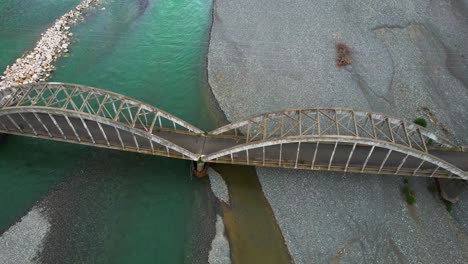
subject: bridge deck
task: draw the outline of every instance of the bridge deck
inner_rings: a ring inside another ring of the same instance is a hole
[[[455,146],[449,141],[413,123],[382,114],[339,108],[319,108],[289,109],[263,114],[241,121],[229,124],[207,133],[174,116],[155,107],[125,96],[95,88],[63,83],[43,83],[10,88],[9,92],[0,99],[0,133],[9,133],[127,151],[207,162],[225,163],[305,169],[408,175],[415,176],[443,177],[468,179],[468,153],[460,151],[444,151]]]
[[[69,139],[78,141],[78,136],[81,142],[91,145],[106,146],[108,141],[110,146],[121,147],[121,143],[130,151],[138,150],[151,152],[151,146],[147,140],[137,137],[138,148],[134,138],[130,133],[120,132],[120,142],[119,135],[113,127],[105,125],[100,126],[95,122],[84,120],[87,129],[80,119],[75,117],[68,118],[75,130],[68,125],[65,118],[53,115],[62,131],[58,130],[49,114],[37,113],[37,119],[34,113],[23,113],[10,116],[14,122],[25,132],[33,137],[34,133],[30,126],[34,127],[38,137],[50,138],[49,133],[56,138],[62,137],[62,133]],[[317,150],[314,167],[332,169],[346,164],[353,148],[353,144],[338,144],[335,150],[335,143],[319,143],[317,148],[317,143],[302,143],[300,156],[297,155],[298,143],[268,146],[264,154],[262,147],[250,150],[247,159],[247,150],[233,154],[233,159],[227,158],[211,161],[215,162],[260,165],[279,167],[288,167],[287,165],[280,166],[281,163],[287,164],[291,167],[307,167],[312,166],[313,157]],[[160,130],[156,132],[156,135],[192,152],[201,155],[207,155],[245,143],[245,140],[213,135],[199,135]],[[388,153],[388,149],[374,148],[371,158],[367,157],[373,147],[369,146],[361,146],[357,145],[348,164],[350,168],[361,168],[367,159],[366,167],[376,169],[380,167]],[[464,171],[468,171],[468,153],[437,150],[429,150],[429,153],[456,166]],[[385,166],[387,171],[396,171],[406,155],[402,153],[394,152],[386,159]],[[407,157],[402,168],[416,168],[421,162],[418,158]],[[4,116],[0,116],[0,121],[7,129],[2,132],[14,131],[16,128],[13,122]],[[426,163],[421,166],[420,170],[432,171],[436,167],[432,164]],[[106,133],[107,141],[103,136],[101,129]],[[168,156],[177,157],[177,153],[172,153]],[[48,131],[39,128],[46,126]],[[40,118],[42,124],[38,123]]]

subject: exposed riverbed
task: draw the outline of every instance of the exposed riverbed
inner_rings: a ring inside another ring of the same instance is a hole
[[[215,4],[208,63],[209,82],[216,98],[230,122],[256,114],[291,107],[348,107],[383,112],[411,120],[421,115],[432,121],[430,128],[460,144],[467,144],[468,119],[467,112],[468,90],[463,72],[467,71],[468,26],[466,18],[466,1],[449,1],[403,0],[385,4],[370,0],[354,2],[332,1],[319,1],[312,4],[308,1],[235,1],[217,0]],[[443,203],[428,191],[429,180],[423,179],[411,179],[410,184],[416,191],[416,202],[414,206],[407,205],[400,192],[404,180],[399,177],[285,170],[258,168],[257,173],[264,192],[278,221],[290,252],[296,263],[354,262],[435,263],[465,263],[468,259],[468,241],[465,229],[467,201],[463,200],[455,206],[453,215],[447,212]],[[343,41],[352,49],[352,64],[342,69],[335,66],[335,44]]]

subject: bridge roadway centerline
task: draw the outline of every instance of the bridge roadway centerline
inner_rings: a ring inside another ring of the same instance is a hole
[[[39,83],[15,87],[0,92],[4,97],[0,99],[0,132],[55,140],[107,148],[204,162],[225,163],[290,168],[437,177],[461,178],[468,181],[468,152],[463,148],[457,147],[447,140],[413,123],[383,114],[342,108],[317,108],[289,109],[258,115],[242,121],[232,123],[207,133],[162,110],[134,99],[101,89],[72,84],[58,83]]]

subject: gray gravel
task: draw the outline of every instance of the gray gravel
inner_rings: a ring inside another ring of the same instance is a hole
[[[227,204],[229,204],[229,195],[227,186],[223,179],[221,175],[213,169],[209,167],[208,171],[208,175],[210,180],[210,185],[213,192],[216,197]]]
[[[445,135],[460,144],[468,144],[468,104],[468,35],[468,0],[443,1],[417,0],[398,0],[387,2],[371,0],[349,1],[280,1],[216,0],[208,59],[208,77],[215,96],[229,120],[234,121],[259,113],[292,107],[348,107],[383,112],[411,120],[420,115],[432,116],[431,129]],[[455,220],[440,201],[427,191],[427,179],[411,179],[410,183],[416,191],[416,206],[408,207],[400,193],[402,178],[368,175],[345,175],[338,173],[314,172],[257,168],[259,179],[281,228],[288,247],[296,263],[350,262],[359,263],[467,263],[468,253],[465,210],[468,199],[466,194],[454,209]],[[335,65],[335,45],[338,41],[346,43],[351,47],[353,60],[352,65],[339,69]]]
[[[221,216],[217,215],[216,222],[216,233],[215,237],[212,242],[212,246],[209,255],[209,264],[227,264],[231,263],[230,256],[230,252],[229,243],[224,234],[224,227],[223,220]]]
[[[50,224],[40,208],[35,207],[17,223],[1,235],[0,240],[0,263],[5,264],[36,263],[35,258],[42,248],[43,241],[50,228]]]
[[[414,207],[406,205],[400,192],[400,188],[403,184],[402,178],[397,176],[385,177],[372,175],[314,172],[258,168],[257,170],[264,192],[272,207],[295,263],[323,263],[328,262],[343,263],[465,263],[468,259],[468,236],[452,218],[438,198],[427,191],[427,182],[423,180],[410,179],[410,188],[416,191],[416,202]]]
[[[316,1],[312,4],[308,0],[288,1],[215,0],[214,19],[208,56],[209,82],[217,99],[230,121],[238,120],[257,113],[291,107],[347,107],[384,112],[412,120],[419,115],[423,107],[433,112],[439,123],[449,129],[458,141],[467,143],[468,119],[467,111],[468,91],[466,84],[468,56],[468,21],[464,14],[468,13],[466,5],[458,1],[400,0],[384,3],[373,0],[347,1]],[[339,70],[335,65],[335,45],[338,41],[346,43],[352,48],[353,64]]]

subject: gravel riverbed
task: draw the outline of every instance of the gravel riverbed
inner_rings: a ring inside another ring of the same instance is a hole
[[[208,77],[215,96],[229,121],[236,121],[258,113],[293,107],[347,107],[382,112],[410,120],[423,115],[430,121],[429,128],[459,144],[467,144],[468,118],[468,84],[466,76],[468,61],[468,38],[467,1],[396,0],[390,3],[368,0],[354,2],[340,1],[279,1],[215,0],[208,58]],[[466,263],[468,248],[467,234],[464,230],[468,213],[466,194],[456,206],[453,214],[449,214],[441,201],[427,190],[428,179],[410,179],[410,183],[416,192],[416,204],[408,207],[400,192],[404,180],[399,177],[270,169],[258,168],[257,173],[265,194],[273,209],[295,263],[352,262],[387,263]],[[335,44],[346,43],[352,50],[352,64],[338,69],[335,64]]]
[[[46,236],[50,228],[50,223],[40,207],[35,206],[19,221],[0,236],[0,263],[6,264],[29,263],[36,263],[38,254],[41,250]]]

